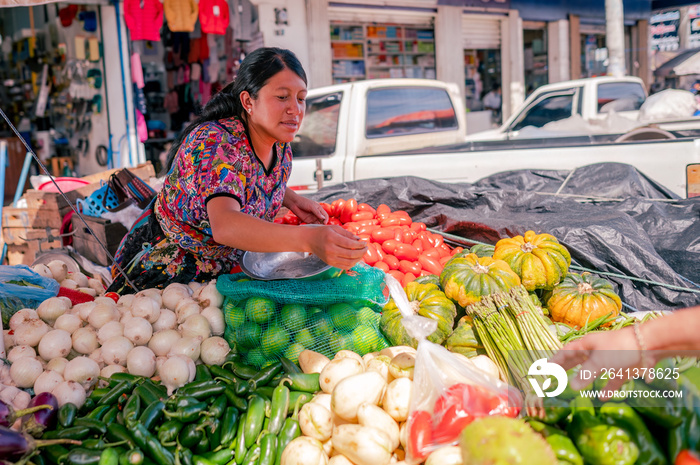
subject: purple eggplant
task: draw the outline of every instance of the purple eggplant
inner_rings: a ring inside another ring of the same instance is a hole
[[[53,407],[47,404],[43,405],[37,405],[26,408],[27,409],[16,410],[10,405],[0,400],[0,426],[10,427],[17,419],[29,414],[42,410],[46,410],[53,409],[57,411],[58,407]]]
[[[35,440],[30,434],[13,430],[9,428],[0,426],[0,459],[7,460],[15,460],[33,452],[40,447],[58,444],[71,444],[80,445],[81,441],[69,439]]]
[[[33,397],[28,406],[28,409],[40,406],[44,406],[44,408],[24,415],[22,419],[22,430],[34,436],[38,436],[46,429],[53,429],[57,422],[57,413],[59,408],[57,400],[55,396],[48,392],[43,392]]]

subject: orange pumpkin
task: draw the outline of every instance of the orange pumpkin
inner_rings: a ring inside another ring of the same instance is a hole
[[[586,272],[580,274],[570,273],[551,291],[551,295],[547,300],[547,304],[552,320],[556,322],[562,322],[574,327],[578,328],[607,314],[618,315],[622,306],[621,299],[615,292],[612,285],[609,281]]]

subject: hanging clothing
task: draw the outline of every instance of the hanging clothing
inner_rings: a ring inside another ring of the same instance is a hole
[[[229,24],[229,6],[227,0],[200,0],[199,5],[199,12],[201,28],[203,33],[223,35],[225,34]]]
[[[196,2],[193,0],[164,0],[164,4],[165,16],[169,29],[174,32],[190,32],[194,31],[198,15],[198,8]]]
[[[236,199],[241,205],[241,212],[272,222],[282,205],[291,168],[292,156],[290,144],[277,143],[274,147],[274,159],[268,170],[255,154],[242,122],[236,117],[202,124],[189,134],[180,147],[162,188],[157,197],[134,224],[119,246],[114,258],[126,271],[130,279],[140,288],[163,287],[173,282],[188,283],[192,281],[205,282],[230,271],[239,261],[243,251],[214,242],[206,205],[209,200],[220,195]],[[122,293],[130,291],[114,266],[112,272],[115,279],[108,290]]]
[[[160,0],[124,0],[124,17],[126,24],[130,31],[130,36],[131,40],[143,40],[160,41],[160,29],[163,23],[163,6]]]

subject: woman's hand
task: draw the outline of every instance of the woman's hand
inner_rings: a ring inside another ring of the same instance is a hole
[[[308,244],[311,251],[329,265],[345,270],[352,268],[359,260],[361,260],[367,249],[367,245],[356,236],[348,231],[337,225],[314,227],[300,227],[308,230]]]
[[[299,218],[301,222],[309,224],[327,224],[329,218],[326,212],[319,203],[298,194],[290,189],[286,190],[283,204],[293,212]]]

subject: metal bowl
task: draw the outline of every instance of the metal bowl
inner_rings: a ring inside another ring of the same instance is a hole
[[[314,280],[329,279],[340,275],[343,270],[328,265],[315,255],[303,252],[289,252],[267,253],[245,251],[239,264],[243,272],[250,277],[259,280],[279,280],[283,279]]]

